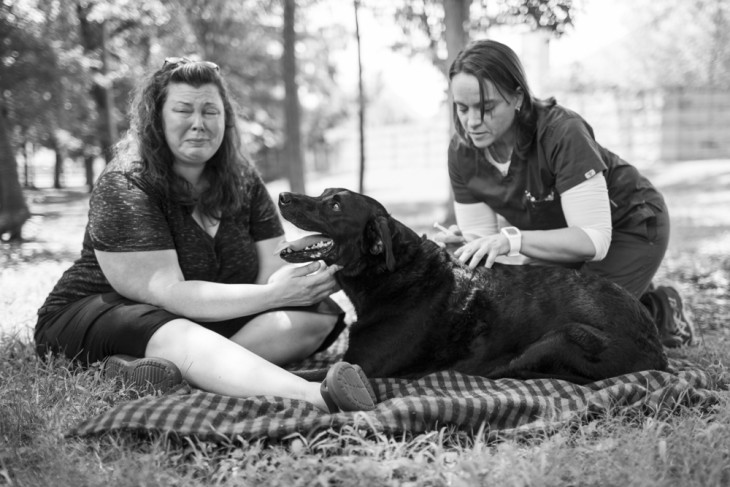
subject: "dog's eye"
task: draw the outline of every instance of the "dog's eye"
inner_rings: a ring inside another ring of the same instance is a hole
[[[341,211],[341,207],[339,203],[335,201],[333,201],[331,205],[331,209],[336,212],[340,212]]]

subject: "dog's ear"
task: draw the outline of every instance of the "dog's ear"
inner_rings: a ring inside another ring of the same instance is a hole
[[[395,267],[395,258],[392,247],[392,242],[391,233],[388,224],[388,218],[384,216],[379,216],[371,220],[367,230],[369,250],[371,254],[376,255],[384,254],[387,270],[392,272]]]

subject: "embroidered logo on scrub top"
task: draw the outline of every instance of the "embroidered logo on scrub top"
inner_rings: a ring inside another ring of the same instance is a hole
[[[597,172],[593,169],[592,169],[584,174],[585,179],[589,179],[595,175],[596,173]]]
[[[554,194],[554,189],[551,189],[550,193],[547,195],[542,199],[541,200],[535,197],[527,190],[525,192],[525,196],[527,201],[531,203],[546,202],[553,201],[555,197]]]

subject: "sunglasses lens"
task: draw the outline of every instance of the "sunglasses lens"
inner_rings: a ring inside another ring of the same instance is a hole
[[[179,57],[169,57],[164,60],[163,67],[167,66],[168,65],[176,65],[185,63],[190,61],[188,59]]]
[[[218,65],[212,62],[206,61],[205,64],[207,66],[210,68],[214,69],[215,71],[219,71],[220,69]]]

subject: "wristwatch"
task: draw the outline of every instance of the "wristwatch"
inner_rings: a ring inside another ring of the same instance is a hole
[[[499,232],[508,238],[510,249],[508,255],[510,257],[519,255],[521,249],[522,239],[522,235],[519,229],[515,227],[511,226],[512,227],[503,227]]]

